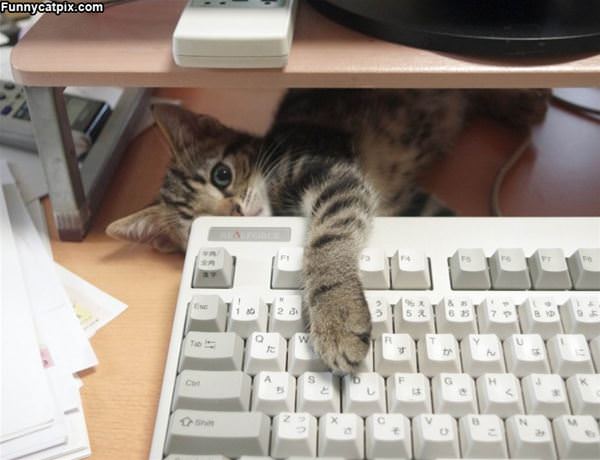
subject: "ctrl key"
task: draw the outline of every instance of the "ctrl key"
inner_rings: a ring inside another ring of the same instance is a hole
[[[266,415],[258,412],[219,412],[184,410],[179,409],[173,412],[170,419],[165,448],[165,455],[180,454],[224,455],[228,457],[239,457],[243,455],[263,456],[268,454],[270,431],[270,420]]]

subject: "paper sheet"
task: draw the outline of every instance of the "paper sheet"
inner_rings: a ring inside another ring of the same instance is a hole
[[[2,365],[1,369],[0,404],[2,408],[2,422],[0,426],[0,442],[4,442],[20,435],[46,427],[54,421],[55,407],[50,389],[41,361],[35,328],[32,318],[29,299],[19,260],[2,187],[0,187],[0,260],[2,287],[0,294],[2,301],[0,311],[1,349]],[[0,176],[5,177],[7,171],[0,171]]]
[[[101,328],[120,314],[127,308],[127,305],[111,296],[60,265],[56,264],[59,277],[69,296],[73,304],[77,316],[88,337],[93,336],[97,330]]]

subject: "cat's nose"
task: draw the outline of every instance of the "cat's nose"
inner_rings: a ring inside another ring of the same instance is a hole
[[[240,205],[236,203],[237,204],[234,204],[231,211],[231,215],[234,216],[244,216],[244,214]]]

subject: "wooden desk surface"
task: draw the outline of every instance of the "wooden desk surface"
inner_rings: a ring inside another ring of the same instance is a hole
[[[490,61],[416,49],[371,38],[331,22],[305,4],[301,5],[296,24],[296,32],[288,66],[283,70],[202,70],[176,67],[171,54],[171,36],[186,0],[146,0],[127,3],[109,8],[102,14],[82,14],[44,15],[13,51],[12,60],[15,77],[19,83],[36,86],[107,85],[156,87],[280,88],[293,87],[528,87],[597,86],[600,82],[600,55],[548,60],[516,60]]]
[[[113,180],[89,234],[82,243],[59,242],[54,234],[52,244],[55,260],[127,304],[128,310],[93,336],[92,343],[99,359],[99,367],[83,376],[82,396],[94,460],[144,460],[148,454],[183,261],[183,256],[159,254],[146,247],[130,245],[112,240],[104,235],[104,228],[113,220],[144,207],[154,199],[169,159],[168,148],[156,128],[151,128],[131,143]],[[597,179],[600,163],[597,147],[600,143],[599,124],[553,107],[546,122],[536,133],[537,150],[529,153],[509,176],[501,197],[504,210],[509,215],[598,215],[600,208],[600,184]],[[427,174],[423,182],[462,215],[488,215],[488,196],[494,174],[520,141],[519,135],[488,120],[480,120],[467,129],[451,154]],[[210,113],[232,126],[260,132],[265,129],[280,94],[276,91],[200,91],[173,89],[159,92],[159,96],[183,99],[187,106],[199,112]]]

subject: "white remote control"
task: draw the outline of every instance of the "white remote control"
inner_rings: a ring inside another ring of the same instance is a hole
[[[173,35],[173,57],[178,65],[186,67],[224,68],[257,68],[282,67],[286,65],[292,42],[295,13],[298,0],[190,0],[180,18]]]

